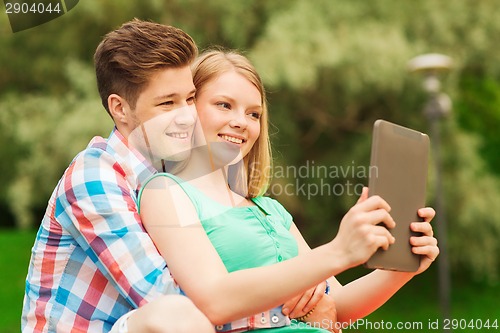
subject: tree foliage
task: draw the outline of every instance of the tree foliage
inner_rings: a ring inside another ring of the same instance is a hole
[[[454,115],[443,121],[443,150],[446,215],[449,221],[450,251],[455,269],[466,268],[476,276],[496,279],[500,265],[499,253],[500,215],[494,204],[500,201],[498,140],[497,130],[500,125],[500,45],[494,42],[500,32],[500,8],[494,0],[421,1],[301,0],[252,1],[152,0],[125,4],[119,0],[79,2],[78,6],[63,17],[38,27],[14,34],[10,32],[6,17],[0,16],[0,60],[3,64],[0,70],[0,179],[4,185],[0,191],[0,210],[2,225],[12,225],[12,215],[20,226],[37,225],[51,192],[65,167],[94,135],[107,135],[113,125],[98,101],[92,69],[92,56],[96,46],[105,33],[134,17],[175,25],[190,33],[202,49],[215,44],[242,50],[252,59],[267,85],[270,103],[275,162],[275,178],[270,193],[278,197],[293,214],[296,222],[313,245],[331,238],[344,212],[356,201],[355,185],[367,184],[366,174],[359,171],[369,163],[371,126],[375,119],[382,118],[424,131],[429,129],[421,111],[427,98],[420,87],[421,77],[407,71],[407,61],[418,54],[433,52],[444,53],[454,58],[454,69],[442,77],[444,90],[451,96],[455,106]],[[308,170],[306,174],[279,171],[292,166]],[[429,181],[429,205],[434,202],[434,189]],[[321,174],[322,166],[330,172]]]

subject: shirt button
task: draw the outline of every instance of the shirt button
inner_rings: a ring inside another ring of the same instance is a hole
[[[280,263],[283,259],[284,258],[280,255],[278,255],[278,260]]]
[[[274,315],[271,319],[271,321],[275,324],[279,322],[279,317],[276,315]]]
[[[261,324],[265,324],[267,321],[265,317],[264,316],[260,318],[262,319],[260,320],[261,322]]]
[[[224,327],[224,325],[217,325],[216,328],[217,331],[222,331]]]
[[[280,248],[280,243],[276,241],[275,244],[276,248]]]

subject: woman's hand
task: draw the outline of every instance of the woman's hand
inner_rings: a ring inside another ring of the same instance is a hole
[[[410,229],[414,232],[422,234],[418,236],[413,236],[409,239],[412,246],[412,252],[416,254],[422,255],[422,256],[419,268],[415,274],[419,274],[426,270],[439,255],[438,241],[434,236],[432,225],[430,223],[435,216],[435,212],[433,208],[427,207],[418,210],[418,215],[425,220],[422,222],[411,222]]]
[[[357,203],[349,210],[341,221],[338,233],[334,240],[330,244],[340,250],[341,257],[345,262],[346,268],[353,267],[365,263],[375,252],[379,248],[387,249],[395,240],[388,229],[395,227],[395,223],[389,212],[391,209],[387,202],[377,195],[368,197],[368,188],[365,187]]]

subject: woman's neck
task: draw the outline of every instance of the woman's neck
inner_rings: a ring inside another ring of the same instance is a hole
[[[212,199],[222,204],[230,206],[239,206],[252,204],[247,199],[233,192],[228,185],[228,174],[227,172],[228,166],[220,167],[216,167],[210,157],[210,153],[206,147],[196,147],[192,152],[189,161],[183,169],[175,175],[179,177],[197,188]]]
[[[210,157],[210,153],[206,145],[202,147],[193,148],[190,157],[183,169],[176,173],[177,176],[187,181],[193,181],[199,179],[206,179],[215,186],[221,183],[227,184],[227,177],[221,178],[221,173],[223,177],[226,173],[222,172],[227,168],[217,168]]]

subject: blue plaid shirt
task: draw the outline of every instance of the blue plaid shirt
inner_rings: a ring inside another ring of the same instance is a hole
[[[143,182],[155,171],[142,155],[128,146],[125,138],[115,129],[107,140],[96,136],[84,151],[77,155],[63,175],[51,197],[34,244],[27,278],[22,316],[22,332],[108,332],[116,320],[127,312],[144,304],[163,294],[179,292],[161,256],[143,227],[137,209],[137,194]]]

